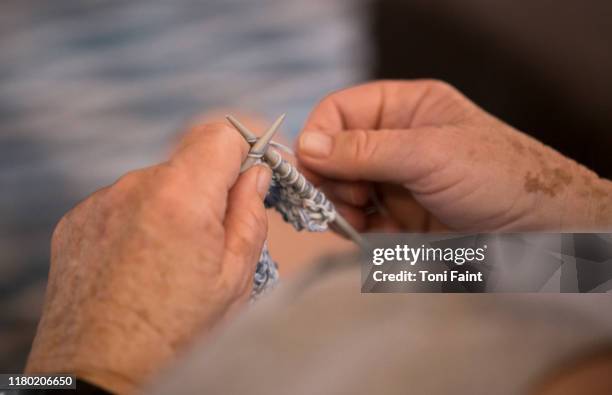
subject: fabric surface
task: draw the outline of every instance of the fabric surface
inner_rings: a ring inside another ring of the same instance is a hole
[[[251,307],[240,318],[211,339],[196,344],[177,364],[151,385],[148,394],[285,394],[302,395],[319,394],[352,395],[381,394],[474,395],[483,394],[514,395],[522,394],[560,366],[575,358],[612,345],[612,316],[600,312],[612,309],[612,299],[607,295],[569,295],[555,294],[523,295],[417,294],[360,294],[360,278],[358,265],[336,259],[324,263],[317,270],[290,284],[285,283]]]

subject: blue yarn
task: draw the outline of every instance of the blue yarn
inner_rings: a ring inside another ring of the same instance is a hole
[[[253,282],[253,289],[251,294],[251,298],[254,299],[273,287],[278,281],[279,276],[278,271],[278,266],[275,261],[272,260],[266,242],[263,247],[254,275]]]
[[[313,218],[313,208],[305,205],[299,206],[294,202],[290,202],[289,195],[291,186],[283,184],[279,179],[278,175],[274,174],[267,194],[264,200],[264,204],[266,208],[273,208],[282,215],[284,221],[292,224],[295,229],[299,231],[305,229],[309,231],[322,231],[327,229],[327,222]],[[253,287],[251,295],[251,300],[255,300],[261,295],[273,288],[279,281],[278,265],[270,256],[266,242],[263,247],[254,274]]]
[[[306,230],[312,232],[319,232],[327,230],[329,223],[335,219],[336,211],[332,203],[325,197],[323,193],[307,182],[295,167],[289,164],[277,154],[277,158],[269,164],[273,172],[270,186],[264,201],[265,208],[273,208],[282,215],[284,221],[291,224],[297,231]],[[252,300],[273,287],[278,281],[278,266],[271,258],[266,244],[264,244],[255,272],[252,292],[251,296]]]
[[[269,290],[278,283],[279,278],[278,267],[277,263],[271,258],[266,241],[263,246],[255,271],[253,281],[253,287],[251,295],[252,301],[265,292]],[[267,194],[264,200],[264,206],[267,208],[273,208],[277,207],[281,200],[280,195],[280,184],[272,180]],[[287,221],[287,217],[281,212],[285,221]]]
[[[274,208],[280,203],[281,199],[281,185],[274,180],[272,180],[268,191],[264,200],[264,204],[266,208]]]

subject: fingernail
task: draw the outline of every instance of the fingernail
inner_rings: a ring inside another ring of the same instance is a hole
[[[257,192],[262,199],[264,199],[268,191],[271,179],[271,172],[268,167],[262,165],[258,165],[257,186]]]
[[[299,147],[300,153],[317,158],[325,158],[331,154],[333,142],[331,137],[329,135],[319,132],[309,132],[307,131],[302,134],[299,140]]]

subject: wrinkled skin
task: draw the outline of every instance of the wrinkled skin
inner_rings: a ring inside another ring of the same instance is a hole
[[[557,152],[489,115],[449,85],[439,81],[423,80],[419,81],[385,81],[366,84],[334,93],[325,98],[312,113],[298,142],[297,152],[301,167],[331,196],[347,219],[360,231],[377,230],[403,230],[416,231],[439,230],[477,231],[564,230],[590,230],[612,228],[612,184]],[[367,215],[367,207],[372,206],[372,194],[377,195],[388,215]]]
[[[270,178],[270,170],[258,165],[239,176],[239,167],[249,148],[236,131],[223,124],[209,124],[194,128],[186,135],[170,160],[158,165],[129,173],[114,184],[91,195],[62,218],[53,235],[51,265],[44,311],[27,366],[27,372],[70,372],[110,390],[122,393],[134,392],[146,378],[155,373],[199,333],[206,333],[234,308],[249,298],[254,270],[265,237],[267,224],[263,200]]]

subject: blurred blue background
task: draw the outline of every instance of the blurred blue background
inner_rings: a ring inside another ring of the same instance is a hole
[[[197,114],[223,106],[271,117],[288,112],[285,130],[289,138],[296,133],[315,102],[330,91],[363,79],[368,49],[362,28],[362,4],[357,1],[296,0],[116,1],[39,0],[3,0],[0,6],[0,312],[0,372],[17,372],[22,369],[40,312],[48,266],[49,242],[52,229],[63,213],[82,198],[131,169],[146,166],[162,158],[181,127]]]

